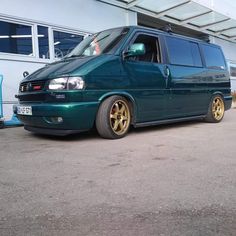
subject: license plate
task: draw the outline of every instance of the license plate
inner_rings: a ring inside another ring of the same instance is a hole
[[[17,109],[17,114],[22,115],[32,115],[32,107],[30,106],[18,106]]]

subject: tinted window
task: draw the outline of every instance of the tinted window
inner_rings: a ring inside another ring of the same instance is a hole
[[[55,58],[61,58],[69,53],[83,40],[83,36],[81,35],[72,34],[63,32],[55,31],[53,32],[54,36],[54,44]]]
[[[49,52],[49,48],[48,31],[48,27],[38,26],[38,34],[39,50],[39,57],[42,58],[48,58],[50,57]]]
[[[202,63],[199,49],[198,44],[193,42],[188,42],[190,41],[175,38],[167,37],[167,44],[169,55],[170,63],[172,64],[181,65],[194,66],[201,67]]]
[[[206,45],[202,45],[204,55],[205,59],[206,65],[208,68],[224,69],[226,68],[224,58],[222,52],[219,48],[211,46]]]
[[[193,65],[193,61],[192,54],[190,46],[190,43],[187,41],[175,38],[173,38],[167,37],[167,45],[171,64],[184,65]]]
[[[19,24],[12,23],[1,21],[0,22],[0,52],[9,53],[20,54],[32,56],[33,52],[32,45],[32,27],[30,26]]]
[[[192,55],[193,61],[193,65],[198,67],[202,67],[202,63],[199,47],[197,43],[190,42],[192,43],[190,43]]]

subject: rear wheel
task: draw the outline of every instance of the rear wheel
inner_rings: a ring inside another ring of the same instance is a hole
[[[224,117],[225,107],[223,98],[219,95],[215,95],[212,99],[208,109],[208,111],[206,119],[205,119],[207,122],[216,123],[220,122],[223,118]]]
[[[124,137],[127,133],[130,127],[131,115],[130,109],[128,101],[124,98],[120,96],[114,96],[107,98],[101,105],[98,111],[96,119],[96,126],[97,130],[101,137],[111,139],[116,139]]]

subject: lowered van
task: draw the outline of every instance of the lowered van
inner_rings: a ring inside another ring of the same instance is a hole
[[[48,65],[28,76],[20,83],[18,96],[19,104],[14,106],[14,112],[23,124],[26,130],[38,133],[54,135],[65,135],[90,130],[95,126],[101,137],[111,139],[123,138],[127,133],[130,126],[138,127],[198,119],[203,119],[208,122],[216,123],[221,121],[226,110],[230,109],[232,100],[230,86],[230,79],[223,53],[219,46],[195,39],[161,31],[137,26],[110,29],[106,30],[85,38],[71,53],[59,61]]]

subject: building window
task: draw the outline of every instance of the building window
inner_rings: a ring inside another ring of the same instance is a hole
[[[83,36],[81,35],[74,34],[57,31],[54,30],[53,32],[54,38],[54,48],[55,58],[61,58],[65,56],[69,53],[83,40]]]
[[[30,26],[19,24],[12,23],[1,21],[0,22],[0,52],[6,53],[19,54],[31,56],[33,56],[32,37],[32,27]]]
[[[37,37],[38,35],[39,52],[39,57],[44,59],[48,59],[50,58],[49,47],[48,31],[48,27],[40,26],[37,27],[38,34]]]
[[[224,58],[222,52],[219,48],[207,45],[202,45],[203,49],[204,57],[205,57],[206,65],[208,68],[215,69],[225,69],[226,67]]]
[[[50,27],[34,24],[34,26],[38,29],[34,31],[33,25],[26,23],[9,22],[0,20],[0,53],[10,54],[16,54],[13,56],[20,56],[25,55],[29,56],[34,60],[39,58],[44,59],[50,59],[52,60],[63,57],[69,53],[83,40],[84,36],[78,33],[68,33],[58,30],[54,30]],[[50,50],[54,50],[55,54],[55,58],[52,58],[52,55],[50,55]],[[38,45],[35,45],[35,48],[39,50],[36,53],[33,45],[35,44],[32,42],[38,42]],[[52,35],[52,40],[50,36],[50,35]],[[37,58],[34,58],[36,54]]]

